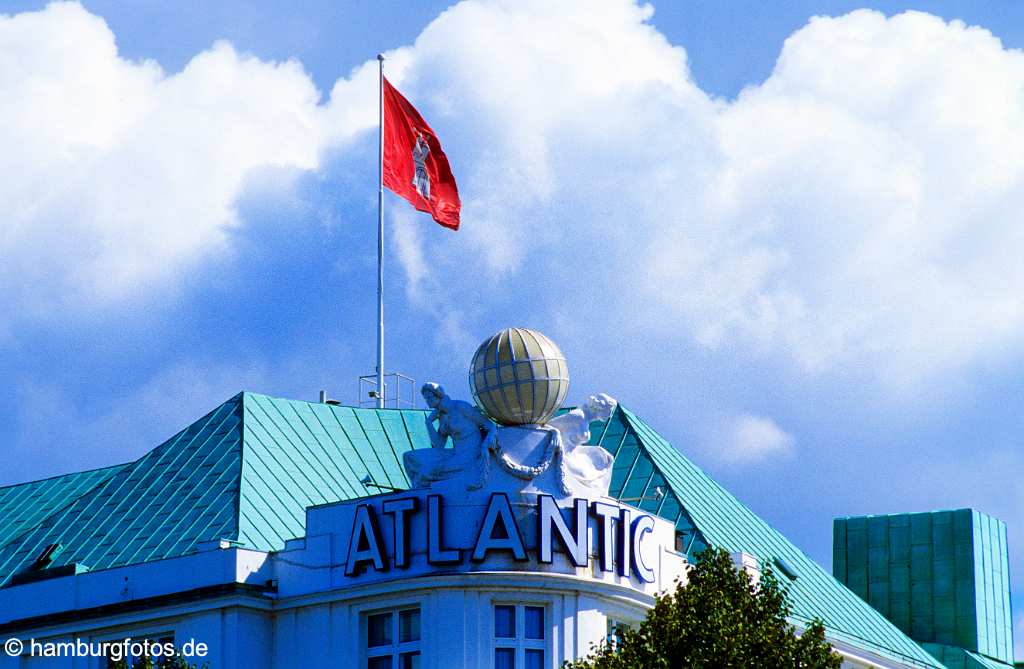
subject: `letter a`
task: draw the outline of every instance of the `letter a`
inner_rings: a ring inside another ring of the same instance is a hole
[[[370,563],[377,571],[382,572],[387,570],[387,563],[383,556],[381,535],[374,513],[373,507],[367,504],[360,504],[356,510],[348,550],[345,569],[345,576],[354,576],[362,572],[362,563]]]
[[[503,493],[492,493],[470,560],[476,562],[483,561],[490,550],[506,550],[511,551],[515,561],[526,561],[527,557],[524,543],[519,531],[507,494]],[[502,536],[495,536],[495,529],[500,526]]]

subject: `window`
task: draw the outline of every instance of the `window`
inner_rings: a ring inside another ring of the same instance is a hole
[[[545,669],[546,636],[546,610],[544,606],[503,604],[494,605],[494,631],[495,653],[494,669]]]
[[[421,616],[419,608],[402,608],[369,614],[366,617],[366,669],[420,669]]]
[[[606,639],[608,643],[612,648],[616,648],[622,639],[622,631],[625,629],[635,629],[636,625],[616,619],[611,617],[607,617]]]

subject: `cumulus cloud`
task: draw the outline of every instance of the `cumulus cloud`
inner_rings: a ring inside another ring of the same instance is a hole
[[[1024,232],[1015,214],[1024,202],[1024,139],[1016,130],[1024,120],[1024,58],[984,30],[913,11],[890,18],[867,9],[836,18],[816,18],[786,41],[772,76],[729,102],[709,97],[689,78],[685,54],[649,26],[650,9],[626,3],[605,3],[585,17],[560,3],[459,4],[430,24],[412,48],[406,78],[418,99],[440,99],[434,106],[472,147],[465,151],[461,174],[468,183],[464,233],[449,262],[464,264],[469,255],[482,259],[474,271],[484,276],[543,275],[555,286],[584,283],[611,296],[645,332],[684,332],[706,347],[736,346],[787,358],[807,373],[862,371],[902,387],[1020,347],[1024,323],[1024,266],[1015,260],[1024,248]]]
[[[728,465],[749,465],[758,464],[774,459],[789,458],[795,451],[795,440],[791,435],[783,430],[770,418],[744,414],[732,419],[715,439],[717,451],[714,455],[722,462]]]
[[[17,309],[57,310],[84,299],[97,302],[139,293],[172,277],[193,262],[224,250],[226,230],[239,224],[233,204],[248,170],[258,166],[316,169],[324,142],[344,134],[342,125],[328,123],[332,110],[319,104],[319,93],[298,62],[269,63],[236,52],[231,45],[222,42],[195,56],[182,71],[169,76],[154,61],[130,62],[118,56],[114,37],[105,22],[76,3],[57,3],[39,12],[0,17],[0,193],[6,211],[0,226],[0,277]]]
[[[399,223],[392,239],[417,301],[472,325],[495,294],[512,287],[531,295],[530,309],[558,315],[567,288],[583,285],[612,314],[629,313],[627,328],[650,336],[677,335],[712,349],[729,347],[788,360],[799,370],[817,374],[863,370],[894,385],[910,385],[1020,348],[1024,322],[1024,229],[1016,219],[1024,200],[1024,58],[984,30],[914,12],[888,17],[866,9],[836,18],[815,18],[786,41],[771,76],[728,102],[708,95],[691,80],[685,50],[668,42],[650,23],[653,9],[622,0],[594,3],[583,13],[575,3],[466,0],[439,15],[412,44],[389,53],[389,75],[439,129],[465,194],[463,229],[441,245]],[[118,296],[176,280],[196,259],[225,251],[225,231],[242,224],[233,205],[247,174],[257,166],[316,171],[328,149],[344,159],[346,146],[367,138],[376,121],[375,61],[357,68],[323,100],[298,62],[267,63],[218,43],[172,75],[153,63],[120,59],[109,27],[76,4],[56,4],[43,11],[0,19],[0,197],[9,208],[0,228],[1,278],[22,307]],[[591,312],[592,326],[612,331],[624,325]],[[459,280],[458,305],[450,295],[453,276]]]
[[[1024,118],[1024,54],[1006,49],[987,31],[913,12],[889,18],[864,9],[840,18],[817,18],[787,40],[772,76],[761,85],[747,89],[722,113],[718,128],[726,159],[716,180],[717,194],[728,206],[717,211],[764,225],[764,233],[750,246],[773,252],[778,261],[745,297],[749,305],[768,302],[770,310],[739,306],[735,329],[776,338],[807,368],[818,369],[849,361],[868,362],[899,377],[963,365],[991,351],[1020,343],[1024,270],[1014,259],[1024,247],[1024,232],[1015,215],[1024,194],[1024,141],[1015,128]]]

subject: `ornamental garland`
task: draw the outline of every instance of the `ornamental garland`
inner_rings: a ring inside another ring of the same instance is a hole
[[[496,439],[493,450],[504,470],[515,477],[525,480],[531,480],[547,471],[555,460],[559,459],[558,480],[560,493],[567,495],[572,494],[566,483],[567,474],[560,434],[556,428],[544,426],[540,428],[548,432],[548,436],[545,451],[538,464],[532,467],[516,462],[507,454],[502,451],[500,440]]]

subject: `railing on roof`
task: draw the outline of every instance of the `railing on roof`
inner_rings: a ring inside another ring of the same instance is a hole
[[[385,408],[408,409],[415,409],[417,392],[415,380],[401,373],[393,372],[384,374],[383,396]],[[377,406],[377,375],[365,375],[359,377],[358,404],[360,408],[371,408]]]

